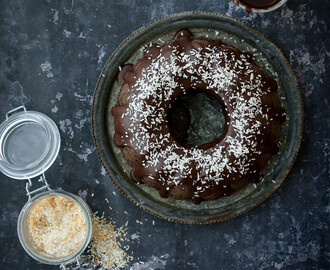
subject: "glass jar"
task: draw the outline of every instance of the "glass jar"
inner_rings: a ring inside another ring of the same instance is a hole
[[[55,123],[48,117],[41,113],[33,111],[27,111],[24,105],[7,112],[5,121],[0,126],[0,171],[10,177],[19,180],[27,180],[26,189],[28,200],[21,211],[18,220],[17,227],[19,240],[25,251],[34,259],[42,263],[54,265],[59,265],[62,269],[66,269],[66,265],[76,262],[77,268],[71,267],[69,268],[80,269],[79,259],[82,253],[90,243],[93,231],[92,218],[92,213],[88,205],[77,195],[61,190],[52,190],[46,179],[44,172],[52,165],[58,154],[60,147],[60,136],[59,131]],[[65,197],[77,205],[82,212],[85,219],[86,229],[86,233],[80,246],[72,253],[66,256],[60,257],[51,256],[36,246],[28,228],[28,217],[30,212],[39,201],[53,195],[60,195]],[[42,182],[42,186],[32,190],[32,179],[38,177],[40,182]]]
[[[40,193],[33,197],[26,203],[21,211],[19,216],[17,225],[18,235],[20,241],[24,249],[31,257],[40,262],[46,264],[56,265],[60,265],[63,267],[68,264],[75,262],[79,263],[78,259],[82,253],[87,247],[90,242],[92,236],[93,230],[91,214],[91,211],[88,205],[79,197],[71,193],[65,191],[55,190],[50,190]],[[79,248],[73,253],[67,256],[63,257],[59,257],[51,256],[40,250],[35,246],[31,238],[30,233],[28,227],[28,216],[31,210],[35,204],[42,199],[51,195],[61,195],[66,197],[76,203],[82,211],[84,215],[86,222],[86,233],[85,238],[83,242]]]

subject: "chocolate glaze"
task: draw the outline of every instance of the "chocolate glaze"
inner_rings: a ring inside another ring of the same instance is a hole
[[[121,85],[125,82],[124,81],[123,77],[127,70],[128,71],[132,71],[134,70],[134,66],[131,64],[127,64],[122,67],[121,68],[119,73],[118,71],[117,77],[117,81],[119,85]]]
[[[243,53],[233,46],[226,45],[222,41],[196,37],[187,29],[181,29],[174,36],[174,40],[161,46],[154,44],[145,50],[141,59],[133,65],[124,66],[118,76],[118,81],[121,86],[116,106],[112,108],[115,124],[114,144],[121,147],[125,158],[132,166],[131,176],[134,181],[145,183],[158,189],[162,197],[172,196],[177,199],[189,199],[197,204],[204,200],[208,200],[230,195],[250,182],[258,182],[262,177],[262,171],[273,154],[278,151],[277,143],[280,123],[285,116],[284,110],[279,107],[276,95],[277,85],[273,79],[267,78],[261,69],[253,62],[251,53]],[[224,105],[226,113],[226,128],[222,138],[195,148],[184,147],[171,134],[167,113],[176,97],[192,89],[209,92],[216,96]],[[137,164],[131,161],[138,157]]]
[[[167,115],[170,131],[171,134],[176,141],[180,142],[184,142],[185,138],[187,138],[188,135],[188,131],[191,125],[191,118],[187,104],[178,99],[173,102],[173,106],[168,110]]]

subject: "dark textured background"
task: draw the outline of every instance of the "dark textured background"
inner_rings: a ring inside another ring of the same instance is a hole
[[[329,35],[328,28],[329,0],[291,0],[277,11],[265,15],[248,14],[227,0],[155,1],[150,0],[94,1],[0,1],[0,7],[0,121],[4,120],[5,112],[24,103],[28,109],[43,112],[52,118],[60,129],[62,141],[59,156],[46,175],[51,185],[80,195],[85,198],[94,211],[104,212],[114,219],[120,227],[128,220],[128,230],[135,261],[127,268],[141,269],[329,269],[329,125],[329,119],[328,88]],[[107,59],[119,44],[136,29],[153,20],[170,14],[189,10],[208,11],[239,18],[262,32],[280,47],[292,66],[301,87],[305,110],[304,136],[300,153],[286,181],[267,201],[247,214],[226,222],[203,226],[175,224],[153,217],[132,204],[115,188],[102,168],[97,156],[91,134],[91,103],[94,88],[101,70]],[[26,254],[20,245],[16,230],[17,217],[26,200],[24,182],[10,179],[0,173],[0,269],[58,269],[54,266],[40,265]],[[105,198],[109,199],[113,211],[109,210]],[[142,221],[143,225],[136,223],[136,219]]]

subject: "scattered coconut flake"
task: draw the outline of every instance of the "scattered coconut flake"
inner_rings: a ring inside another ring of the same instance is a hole
[[[93,218],[93,222],[94,232],[91,243],[89,245],[85,261],[83,266],[90,270],[93,269],[115,270],[120,269],[128,265],[129,262],[133,259],[127,252],[129,249],[129,245],[122,246],[121,242],[129,242],[126,231],[128,229],[124,227],[116,228],[111,221],[109,221],[104,217],[99,217],[94,214]]]

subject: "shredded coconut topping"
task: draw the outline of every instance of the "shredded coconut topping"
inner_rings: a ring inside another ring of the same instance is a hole
[[[261,154],[258,143],[257,135],[261,134],[266,125],[268,106],[262,102],[263,97],[269,93],[271,89],[265,89],[265,81],[259,68],[255,68],[254,64],[242,53],[238,53],[231,49],[207,45],[201,49],[193,49],[183,52],[178,46],[171,44],[170,54],[160,53],[156,58],[150,59],[150,64],[141,70],[134,83],[130,88],[131,94],[127,109],[122,118],[129,119],[129,125],[126,133],[121,136],[124,144],[131,146],[141,155],[143,168],[155,168],[160,181],[169,184],[179,185],[181,180],[191,177],[192,167],[196,168],[197,173],[193,182],[198,188],[195,192],[195,196],[207,189],[209,184],[219,184],[232,173],[240,175],[245,175],[249,173],[250,165],[255,162],[254,156]],[[226,112],[230,120],[227,134],[221,142],[209,149],[192,148],[188,149],[181,146],[171,137],[168,126],[165,108],[170,106],[175,90],[180,89],[184,93],[187,89],[187,83],[192,88],[198,89],[201,85],[220,96],[224,104]]]
[[[34,245],[49,255],[56,257],[64,257],[73,253],[79,249],[86,237],[86,219],[80,207],[73,200],[61,195],[47,195],[38,200],[30,211],[27,218],[29,231]]]

